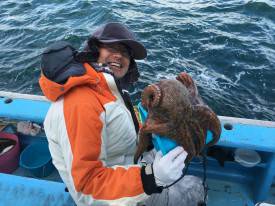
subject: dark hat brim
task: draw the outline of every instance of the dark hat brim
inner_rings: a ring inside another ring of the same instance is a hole
[[[121,39],[105,40],[99,39],[98,38],[99,42],[106,44],[117,43],[122,43],[126,45],[130,48],[133,53],[133,58],[139,60],[143,59],[147,57],[147,52],[144,46],[140,43],[136,41],[127,39]]]

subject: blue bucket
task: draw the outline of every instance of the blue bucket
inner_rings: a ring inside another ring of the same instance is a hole
[[[20,156],[20,166],[28,170],[35,176],[41,178],[48,176],[53,172],[54,168],[48,146],[48,143],[44,142],[40,142],[42,143],[37,143],[31,144],[25,148],[22,152]]]

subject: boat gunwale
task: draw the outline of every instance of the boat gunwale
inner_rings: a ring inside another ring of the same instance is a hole
[[[259,120],[253,119],[241,118],[225,116],[218,116],[218,117],[221,121],[224,124],[228,123],[235,124],[245,124],[259,126],[270,127],[275,128],[275,121]],[[43,101],[50,102],[45,96],[41,95],[37,95],[25,94],[13,92],[0,91],[0,97],[12,98],[21,99],[25,99],[37,101]]]

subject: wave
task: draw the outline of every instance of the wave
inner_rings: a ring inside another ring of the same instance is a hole
[[[83,0],[79,1],[67,0],[52,1],[40,0],[31,0],[20,2],[14,0],[0,1],[0,90],[41,94],[38,84],[38,79],[40,72],[40,62],[39,55],[50,43],[60,40],[69,41],[76,48],[83,48],[84,42],[95,28],[104,23],[112,21],[117,21],[127,24],[149,51],[147,59],[137,62],[141,72],[141,77],[136,86],[130,91],[133,98],[137,101],[140,93],[145,86],[162,78],[172,78],[181,71],[186,71],[192,75],[198,84],[201,93],[206,102],[220,115],[274,120],[274,92],[275,84],[273,80],[275,60],[275,8],[273,0],[251,1],[244,0],[212,1],[197,0],[191,1],[157,0],[152,1],[132,0],[119,1],[115,0]]]

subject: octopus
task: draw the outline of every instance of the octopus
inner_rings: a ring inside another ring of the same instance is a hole
[[[141,98],[143,107],[147,109],[148,115],[146,120],[140,130],[139,135],[139,143],[134,158],[134,162],[137,162],[142,153],[145,152],[150,145],[152,140],[152,133],[162,136],[168,137],[176,141],[177,144],[182,146],[187,151],[188,155],[185,162],[189,162],[195,156],[200,155],[205,146],[209,147],[218,142],[221,132],[221,124],[216,114],[203,101],[198,92],[198,90],[192,78],[187,73],[182,72],[174,79],[169,79],[161,80],[157,83],[148,86],[143,90]],[[206,138],[208,130],[212,132],[212,140],[206,144]]]

